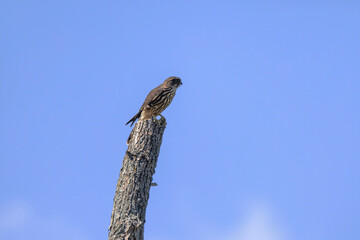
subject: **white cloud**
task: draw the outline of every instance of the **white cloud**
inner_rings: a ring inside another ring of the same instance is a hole
[[[263,204],[257,203],[250,207],[242,220],[237,226],[222,238],[218,239],[235,240],[290,240],[287,232],[285,228],[281,223],[276,217],[269,207]]]

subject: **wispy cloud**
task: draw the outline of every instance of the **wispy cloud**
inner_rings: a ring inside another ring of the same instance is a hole
[[[5,230],[13,230],[21,228],[25,226],[31,219],[32,211],[31,213],[31,208],[26,202],[22,201],[14,201],[4,206],[1,206],[0,211],[0,229]]]
[[[228,233],[221,239],[232,240],[291,240],[286,229],[281,223],[272,210],[268,205],[256,203],[248,209],[248,211],[241,220],[237,226]]]
[[[31,240],[61,240],[65,239],[70,240],[87,240],[89,239],[83,231],[70,222],[59,216],[49,214],[44,216],[35,211],[30,204],[24,201],[13,201],[0,207],[0,239],[7,239],[20,240],[24,239]]]

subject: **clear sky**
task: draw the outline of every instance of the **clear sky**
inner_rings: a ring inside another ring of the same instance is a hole
[[[165,133],[154,180],[159,186],[151,189],[145,232],[146,240],[360,240],[360,1],[202,1],[113,1],[41,1],[1,0],[0,8],[0,240],[91,240],[106,239],[116,184],[131,127],[123,125],[137,112],[148,92],[172,74],[182,78],[183,83],[171,105],[164,113],[168,123]]]

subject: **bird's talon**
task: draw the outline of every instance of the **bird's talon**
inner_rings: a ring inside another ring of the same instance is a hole
[[[156,123],[160,128],[161,126],[160,120],[157,120]]]

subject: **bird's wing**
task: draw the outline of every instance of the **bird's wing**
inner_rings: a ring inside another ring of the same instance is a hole
[[[162,85],[160,85],[152,90],[147,96],[141,108],[141,110],[149,106],[150,107],[157,103],[162,97],[164,93],[164,88],[163,90]]]

